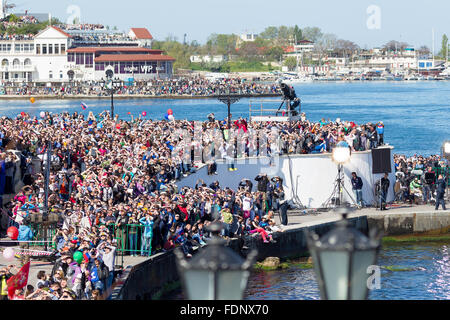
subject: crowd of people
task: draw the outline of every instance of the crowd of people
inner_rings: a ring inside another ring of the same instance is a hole
[[[216,158],[229,159],[256,155],[297,154],[328,152],[338,143],[345,141],[354,150],[358,151],[376,147],[383,142],[381,133],[374,138],[377,129],[375,124],[356,125],[352,122],[322,120],[316,124],[305,119],[292,123],[249,123],[241,118],[228,125],[227,120],[219,121],[211,113],[205,122],[147,120],[140,116],[129,121],[111,119],[108,111],[95,115],[90,112],[86,116],[78,113],[46,114],[34,118],[24,112],[14,118],[0,117],[0,167],[0,195],[14,195],[2,212],[2,235],[10,225],[18,227],[22,250],[30,250],[26,242],[43,235],[33,228],[33,222],[45,209],[45,174],[49,147],[51,147],[48,203],[50,215],[54,216],[55,226],[51,241],[56,262],[51,274],[40,279],[49,284],[30,292],[18,292],[17,296],[26,299],[90,299],[109,296],[111,285],[116,274],[116,258],[118,254],[149,256],[158,252],[180,247],[187,257],[191,257],[195,247],[204,245],[211,236],[205,227],[217,220],[224,224],[223,237],[239,237],[243,247],[244,235],[257,235],[265,242],[274,241],[272,234],[283,230],[275,221],[275,213],[279,212],[282,225],[288,225],[288,204],[284,194],[282,178],[263,175],[246,178],[233,190],[221,187],[219,180],[209,185],[199,180],[195,186],[178,189],[177,181],[196,171],[200,165],[207,165],[209,175],[215,175]],[[25,186],[15,195],[13,183],[18,175]],[[19,157],[10,150],[19,150],[20,164],[17,168],[13,161]],[[230,171],[235,170],[231,160]]]
[[[106,30],[105,26],[101,24],[90,24],[84,23],[86,24],[61,24],[56,26],[64,30],[82,30],[87,31],[102,30]]]
[[[280,94],[278,86],[274,84],[269,84],[237,78],[216,80],[209,80],[204,78],[190,77],[182,77],[178,79],[135,82],[131,84],[124,83],[122,87],[116,91],[116,95],[170,96],[207,96],[225,94],[229,87],[232,94],[250,95],[271,94]],[[108,91],[103,89],[100,82],[89,81],[87,82],[74,82],[65,85],[52,87],[38,87],[31,85],[23,84],[19,86],[13,83],[4,83],[4,91],[6,95],[19,95],[30,96],[34,95],[65,96],[83,95],[96,96],[106,96],[110,94]]]
[[[403,202],[407,202],[411,204],[423,204],[434,203],[436,211],[441,204],[444,210],[446,210],[444,198],[445,189],[448,187],[448,180],[449,169],[444,158],[439,155],[432,155],[427,157],[416,154],[410,157],[403,155],[394,155],[394,159],[396,171],[396,182],[394,186],[394,192],[397,201]]]

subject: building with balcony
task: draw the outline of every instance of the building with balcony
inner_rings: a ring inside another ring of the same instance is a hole
[[[116,76],[129,82],[130,78],[138,80],[148,80],[156,78],[167,78],[172,76],[173,63],[176,59],[163,55],[163,51],[147,48],[151,44],[150,33],[140,29],[133,29],[134,38],[126,35],[121,36],[117,33],[111,33],[104,30],[92,30],[88,31],[78,30],[66,31],[54,26],[49,26],[35,36],[21,39],[0,40],[0,79],[2,83],[9,82],[21,83],[25,82],[46,83],[62,83],[77,80],[81,81],[90,80],[99,80],[104,77],[107,69],[113,70]]]

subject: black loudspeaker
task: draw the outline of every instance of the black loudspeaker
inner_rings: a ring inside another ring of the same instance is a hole
[[[372,173],[375,174],[390,173],[392,172],[391,153],[391,149],[387,148],[382,148],[384,149],[373,149],[372,152],[372,160],[373,166]]]

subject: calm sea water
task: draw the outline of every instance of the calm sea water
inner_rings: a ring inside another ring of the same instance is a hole
[[[450,243],[445,244],[429,243],[408,244],[384,246],[377,263],[381,266],[381,289],[371,290],[369,294],[369,300],[450,300]],[[252,273],[246,293],[246,300],[315,300],[320,299],[320,293],[315,279],[315,275],[312,269],[303,270],[297,267],[292,267],[284,271],[258,272]],[[395,269],[405,271],[390,271],[384,268],[389,266],[395,266]]]
[[[416,153],[425,155],[438,154],[443,141],[450,138],[449,114],[450,108],[450,82],[422,81],[424,82],[372,82],[350,83],[319,83],[303,84],[295,86],[297,94],[303,101],[303,110],[310,120],[318,121],[322,118],[334,120],[338,118],[359,123],[384,121],[385,127],[385,141],[391,145],[395,146],[395,152],[410,155]],[[147,111],[147,118],[163,120],[168,108],[173,110],[176,119],[205,120],[208,113],[214,112],[217,119],[224,119],[227,115],[227,109],[225,105],[213,99],[192,99],[184,100],[152,99],[115,100],[115,110],[122,119],[130,119],[129,111],[135,116]],[[27,99],[19,101],[0,101],[0,115],[14,116],[24,111],[38,116],[41,111],[47,111],[55,113],[66,111],[71,112],[78,111],[86,114],[90,111],[96,113],[110,109],[110,102],[106,100],[39,100],[33,105]],[[232,106],[233,117],[248,117],[250,99],[243,99],[236,104]],[[81,110],[81,102],[85,102],[89,106],[85,112]],[[276,108],[280,105],[275,101],[272,106]]]

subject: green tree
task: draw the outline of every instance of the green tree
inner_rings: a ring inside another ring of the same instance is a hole
[[[275,46],[271,47],[265,48],[264,53],[266,60],[273,61],[280,61],[284,54],[284,51],[282,47],[278,46]]]
[[[323,35],[320,28],[316,27],[305,27],[302,31],[304,39],[305,39],[309,40],[313,42],[317,42],[322,36]]]
[[[20,22],[20,18],[15,15],[16,14],[11,14],[10,16],[9,14],[8,21],[11,22],[15,23]]]
[[[293,28],[291,27],[284,26],[280,26],[278,30],[278,36],[277,41],[278,39],[278,44],[283,45],[288,45],[293,38]]]
[[[287,58],[286,59],[283,64],[291,71],[295,69],[297,65],[297,58],[292,56]]]
[[[274,26],[268,26],[262,33],[261,32],[259,36],[264,39],[274,40],[278,38],[278,28]]]
[[[442,45],[440,53],[439,52],[440,57],[444,58],[445,60],[448,56],[448,38],[446,34],[444,34],[442,38]]]
[[[246,61],[256,61],[261,60],[261,50],[257,45],[255,42],[246,42],[242,44],[242,45],[239,49],[238,53],[241,58]]]
[[[297,42],[297,43],[302,40],[303,40],[303,34],[301,29],[296,25],[295,26],[293,30],[293,35]]]

